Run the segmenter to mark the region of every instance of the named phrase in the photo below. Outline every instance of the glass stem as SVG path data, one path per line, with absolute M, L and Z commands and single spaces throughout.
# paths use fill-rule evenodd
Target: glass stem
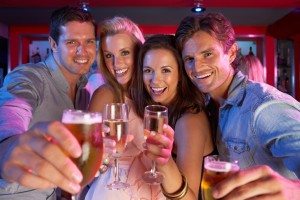
M 120 181 L 119 174 L 119 163 L 117 158 L 114 159 L 115 167 L 115 182 L 119 182 Z
M 150 170 L 152 174 L 155 174 L 156 172 L 156 165 L 155 161 L 152 161 L 152 165 L 151 170 Z

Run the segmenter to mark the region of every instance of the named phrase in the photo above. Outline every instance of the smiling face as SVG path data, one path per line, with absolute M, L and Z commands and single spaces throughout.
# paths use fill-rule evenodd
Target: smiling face
M 164 49 L 152 49 L 145 54 L 143 61 L 143 79 L 145 87 L 150 95 L 154 101 L 162 104 L 163 105 L 168 105 L 173 99 L 176 96 L 178 80 L 179 80 L 178 68 L 178 64 L 174 56 L 171 51 Z
M 226 93 L 229 86 L 233 77 L 234 71 L 231 64 L 235 58 L 236 54 L 236 44 L 232 45 L 232 46 L 228 51 L 228 53 L 225 53 L 222 46 L 220 42 L 213 37 L 207 33 L 203 31 L 198 31 L 189 39 L 185 43 L 183 47 L 182 55 L 184 62 L 185 69 L 188 75 L 192 81 L 196 84 L 201 92 L 208 93 L 212 96 L 221 97 Z
M 89 22 L 85 22 L 71 21 L 61 27 L 61 33 L 57 44 L 50 36 L 49 39 L 50 44 L 53 52 L 53 56 L 61 69 L 64 75 L 69 77 L 72 76 L 77 78 L 87 73 L 94 61 L 96 56 L 96 41 L 94 28 L 93 24 Z
M 116 79 L 118 83 L 124 86 L 130 81 L 134 67 L 134 53 L 136 43 L 134 41 L 131 35 L 127 33 L 119 33 L 114 35 L 110 35 L 103 38 L 102 47 L 103 54 L 104 60 L 106 66 L 110 72 Z

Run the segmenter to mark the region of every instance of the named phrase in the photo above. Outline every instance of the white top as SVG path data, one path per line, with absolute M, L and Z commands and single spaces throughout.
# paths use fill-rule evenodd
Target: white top
M 130 108 L 129 117 L 129 133 L 134 135 L 134 139 L 127 145 L 126 149 L 119 160 L 119 165 L 120 177 L 121 181 L 129 183 L 132 186 L 126 190 L 111 190 L 107 189 L 106 185 L 114 181 L 114 171 L 113 167 L 109 168 L 105 173 L 100 175 L 93 183 L 85 198 L 85 199 L 90 200 L 147 200 L 167 200 L 164 196 L 161 191 L 160 185 L 151 186 L 143 181 L 141 177 L 143 173 L 151 168 L 151 161 L 144 156 L 142 144 L 144 143 L 143 126 L 143 121 Z M 125 100 L 127 104 L 131 107 L 133 102 L 127 98 Z

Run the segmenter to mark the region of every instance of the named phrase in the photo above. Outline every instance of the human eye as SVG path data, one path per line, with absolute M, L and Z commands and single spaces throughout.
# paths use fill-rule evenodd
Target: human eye
M 167 68 L 163 68 L 162 71 L 164 73 L 170 73 L 171 71 L 171 69 Z
M 204 52 L 203 54 L 204 58 L 210 57 L 212 54 L 212 52 L 208 51 L 210 52 Z
M 144 68 L 143 69 L 143 74 L 147 74 L 151 73 L 151 69 L 147 67 L 146 67 Z
M 77 44 L 78 43 L 74 40 L 66 40 L 66 44 L 69 45 L 73 46 Z
M 91 39 L 87 41 L 87 44 L 94 45 L 96 44 L 96 40 L 95 39 Z
M 104 53 L 104 57 L 107 59 L 108 59 L 112 58 L 112 54 L 108 53 Z
M 190 56 L 186 56 L 185 58 L 184 56 L 184 63 L 187 63 L 188 64 L 193 62 L 194 60 L 194 58 Z
M 130 51 L 126 50 L 123 50 L 121 53 L 122 56 L 126 56 L 130 54 Z

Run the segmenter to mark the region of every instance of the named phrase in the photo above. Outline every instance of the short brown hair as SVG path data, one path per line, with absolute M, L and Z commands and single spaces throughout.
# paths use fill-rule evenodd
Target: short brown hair
M 183 19 L 178 27 L 175 35 L 176 39 L 176 44 L 181 52 L 185 43 L 188 39 L 192 37 L 195 33 L 199 31 L 203 31 L 207 33 L 218 40 L 222 44 L 224 52 L 227 53 L 230 48 L 235 42 L 235 33 L 230 21 L 221 14 L 219 13 L 208 13 L 204 14 L 192 16 L 189 16 Z

